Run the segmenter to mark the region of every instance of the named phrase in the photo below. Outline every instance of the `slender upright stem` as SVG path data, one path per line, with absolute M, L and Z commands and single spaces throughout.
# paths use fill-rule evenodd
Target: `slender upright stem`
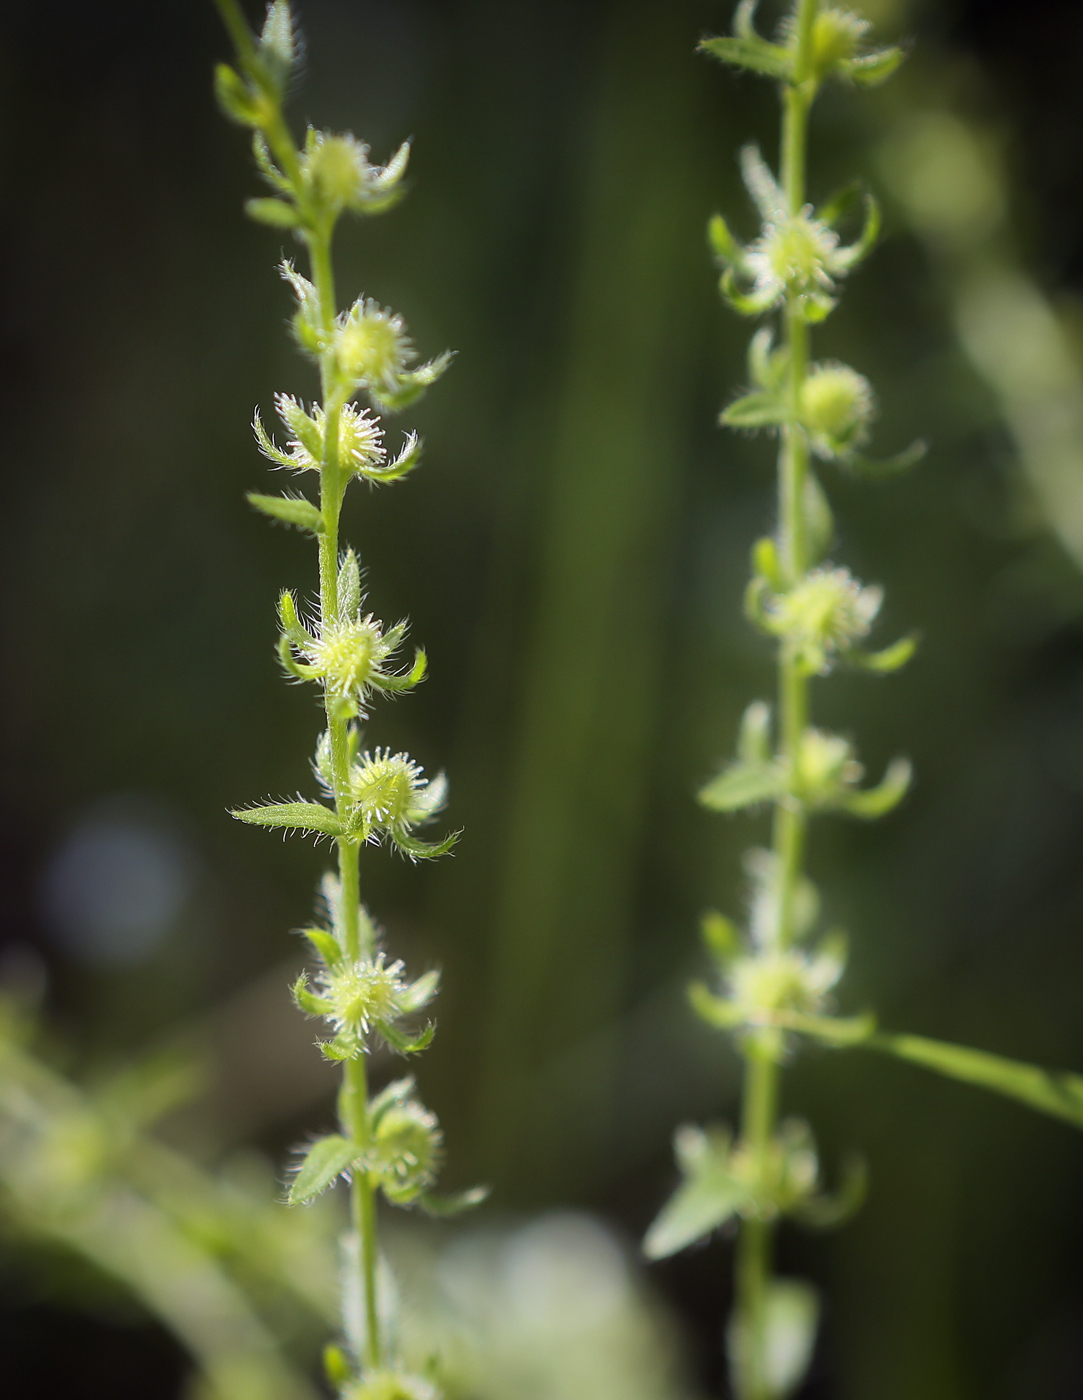
M 791 585 L 810 567 L 804 505 L 809 461 L 807 441 L 799 420 L 801 397 L 809 362 L 809 335 L 800 295 L 790 290 L 783 313 L 784 344 L 788 352 L 786 395 L 789 417 L 782 430 L 778 463 L 778 540 L 781 571 Z M 735 1379 L 739 1400 L 773 1400 L 767 1365 L 767 1304 L 773 1254 L 774 1221 L 751 1212 L 741 1223 L 736 1262 L 736 1315 L 739 1344 Z M 808 114 L 815 88 L 811 75 L 812 36 L 818 0 L 800 0 L 795 18 L 798 39 L 793 82 L 784 89 L 780 168 L 787 209 L 796 217 L 805 205 Z M 757 1180 L 765 1177 L 777 1120 L 780 1069 L 778 1033 L 751 1034 L 746 1042 L 742 1140 L 753 1161 Z M 776 948 L 785 949 L 794 941 L 794 904 L 804 860 L 806 816 L 801 803 L 787 792 L 776 804 L 772 839 L 777 887 L 777 916 L 772 934 Z M 794 774 L 808 717 L 808 679 L 791 644 L 780 644 L 778 675 L 780 758 L 787 773 Z
M 320 509 L 324 528 L 319 538 L 319 575 L 322 626 L 330 627 L 338 616 L 339 519 L 344 486 L 339 459 L 339 425 L 342 407 L 337 394 L 332 348 L 321 359 L 321 383 L 324 406 L 324 456 L 320 466 Z M 351 1188 L 351 1222 L 359 1243 L 359 1262 L 366 1337 L 364 1363 L 369 1368 L 378 1369 L 384 1360 L 378 1301 L 378 1254 L 374 1190 L 366 1172 L 359 1170 L 353 1173 Z M 372 952 L 362 944 L 359 904 L 359 844 L 342 836 L 337 841 L 344 951 L 352 961 Z M 326 687 L 324 696 L 336 809 L 343 817 L 349 810 L 349 718 L 337 696 Z M 341 1109 L 342 1126 L 347 1136 L 362 1149 L 368 1146 L 370 1134 L 366 1064 L 363 1056 L 345 1062 Z M 308 234 L 312 273 L 318 299 L 322 327 L 329 342 L 337 309 L 329 228 Z

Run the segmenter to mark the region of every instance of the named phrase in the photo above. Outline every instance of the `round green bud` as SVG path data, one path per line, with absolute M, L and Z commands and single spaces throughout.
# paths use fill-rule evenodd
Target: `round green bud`
M 852 743 L 843 737 L 810 727 L 803 734 L 798 752 L 795 777 L 799 796 L 812 806 L 828 805 L 844 789 L 858 783 L 863 773 L 862 765 L 855 758 Z
M 400 318 L 370 302 L 355 307 L 336 334 L 336 357 L 342 373 L 356 384 L 370 384 L 393 390 L 404 369 L 411 347 Z
M 399 960 L 387 966 L 384 953 L 380 952 L 373 958 L 359 960 L 325 969 L 319 976 L 318 981 L 322 995 L 330 1005 L 328 1016 L 338 1029 L 364 1034 L 374 1025 L 393 1021 L 401 1012 L 400 1002 L 407 989 L 402 979 L 403 965 Z
M 807 670 L 813 673 L 826 673 L 835 654 L 844 652 L 868 633 L 882 602 L 882 590 L 875 586 L 863 586 L 844 568 L 827 569 L 817 568 L 802 577 L 792 589 L 771 599 L 767 605 L 771 629 L 794 642 Z
M 788 291 L 803 295 L 821 296 L 832 289 L 831 261 L 838 244 L 838 237 L 827 225 L 814 218 L 809 210 L 767 224 L 760 238 L 747 249 L 745 261 L 755 277 L 756 289 L 760 293 L 773 292 L 780 297 Z
M 858 55 L 861 42 L 870 27 L 867 21 L 847 10 L 832 7 L 821 10 L 814 21 L 812 37 L 812 63 L 814 71 L 818 76 L 823 77 L 834 71 L 842 64 L 850 62 Z
M 351 772 L 351 794 L 354 805 L 368 826 L 388 828 L 401 827 L 417 821 L 428 812 L 424 799 L 425 784 L 422 778 L 422 770 L 405 754 L 396 754 L 378 748 L 362 756 Z
M 382 1188 L 389 1199 L 405 1205 L 434 1181 L 441 1157 L 442 1136 L 435 1116 L 413 1100 L 391 1105 L 380 1117 L 371 1147 L 366 1153 L 366 1167 L 380 1176 Z
M 370 618 L 330 624 L 311 648 L 312 664 L 324 678 L 329 691 L 336 696 L 347 696 L 364 689 L 372 673 L 381 650 L 381 634 L 378 624 Z
M 328 208 L 336 212 L 358 202 L 363 192 L 367 167 L 367 148 L 351 135 L 342 136 L 317 133 L 303 156 L 304 173 L 317 199 Z
M 341 1391 L 341 1400 L 440 1400 L 440 1392 L 426 1379 L 391 1370 L 371 1372 L 364 1377 L 349 1384 Z
M 844 364 L 830 362 L 813 366 L 801 389 L 801 419 L 818 454 L 827 457 L 833 457 L 863 441 L 875 412 L 875 400 L 871 386 L 865 377 Z

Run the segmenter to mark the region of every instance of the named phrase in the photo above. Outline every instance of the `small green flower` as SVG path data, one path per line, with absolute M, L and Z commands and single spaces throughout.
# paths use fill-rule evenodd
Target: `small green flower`
M 436 1387 L 425 1379 L 396 1370 L 371 1371 L 362 1378 L 349 1382 L 341 1392 L 341 1400 L 440 1400 L 440 1393 Z
M 364 754 L 352 768 L 350 776 L 350 797 L 356 819 L 372 834 L 370 840 L 386 833 L 398 844 L 408 837 L 412 828 L 428 821 L 440 810 L 446 801 L 447 785 L 442 773 L 430 781 L 423 779 L 423 769 L 403 753 L 392 754 L 389 749 L 378 748 Z
M 862 586 L 845 567 L 827 569 L 817 568 L 810 571 L 788 592 L 769 596 L 764 605 L 764 622 L 770 630 L 790 641 L 803 668 L 808 674 L 827 674 L 836 656 L 844 653 L 867 634 L 882 604 L 883 592 L 878 586 Z
M 808 433 L 813 452 L 825 459 L 842 458 L 867 440 L 869 426 L 875 413 L 875 396 L 868 380 L 850 367 L 837 362 L 826 362 L 811 366 L 807 379 L 802 383 L 800 398 L 801 420 Z
M 336 329 L 335 338 L 336 359 L 343 374 L 357 386 L 373 387 L 390 394 L 395 391 L 408 363 L 413 357 L 413 349 L 401 318 L 367 298 L 355 304 Z
M 737 959 L 730 965 L 728 981 L 730 999 L 741 1008 L 745 1020 L 754 1024 L 780 1009 L 814 1014 L 822 1010 L 828 993 L 843 973 L 843 961 L 836 950 L 809 953 L 802 949 L 763 948 L 748 956 Z
M 323 215 L 333 218 L 343 210 L 370 213 L 380 212 L 396 200 L 409 157 L 409 142 L 403 145 L 386 167 L 373 167 L 368 160 L 369 147 L 350 133 L 339 135 L 310 129 L 301 158 L 301 174 L 303 187 Z
M 794 783 L 797 793 L 806 804 L 813 807 L 824 807 L 835 804 L 848 788 L 854 788 L 864 774 L 864 768 L 855 756 L 853 744 L 842 736 L 809 726 L 802 736 L 795 767 Z
M 276 396 L 276 409 L 280 418 L 291 434 L 285 450 L 280 449 L 265 431 L 258 413 L 254 416 L 253 427 L 261 453 L 275 464 L 296 471 L 319 471 L 325 455 L 325 412 L 322 406 L 314 405 L 310 414 L 294 396 L 281 393 Z M 344 404 L 339 413 L 338 452 L 338 468 L 359 476 L 378 475 L 386 456 L 382 441 L 383 433 L 379 422 L 364 409 L 352 404 Z
M 434 1182 L 441 1163 L 443 1139 L 436 1116 L 413 1099 L 393 1103 L 379 1117 L 373 1133 L 373 1142 L 363 1158 L 366 1169 L 380 1178 L 381 1187 L 388 1199 L 399 1205 L 408 1205 Z

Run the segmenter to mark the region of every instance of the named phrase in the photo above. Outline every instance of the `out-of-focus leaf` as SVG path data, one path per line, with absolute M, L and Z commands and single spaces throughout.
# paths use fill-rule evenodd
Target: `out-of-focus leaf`
M 361 1154 L 356 1144 L 337 1134 L 330 1134 L 313 1143 L 292 1183 L 288 1198 L 289 1204 L 294 1205 L 311 1200 L 328 1188 L 342 1173 L 350 1168 Z

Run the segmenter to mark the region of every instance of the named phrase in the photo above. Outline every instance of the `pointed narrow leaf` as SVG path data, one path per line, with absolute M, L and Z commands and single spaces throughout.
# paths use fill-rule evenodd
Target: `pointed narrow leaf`
M 783 791 L 782 771 L 773 763 L 737 763 L 726 769 L 700 790 L 698 800 L 703 806 L 716 811 L 734 811 L 777 798 Z
M 872 1013 L 851 1017 L 829 1017 L 813 1016 L 795 1012 L 780 1011 L 774 1014 L 772 1022 L 781 1028 L 794 1031 L 839 1047 L 852 1046 L 870 1041 L 876 1030 L 876 1019 Z
M 427 843 L 416 839 L 403 832 L 393 831 L 391 837 L 393 844 L 404 854 L 413 860 L 424 859 L 434 859 L 449 853 L 457 842 L 462 831 L 454 831 L 439 843 Z
M 841 459 L 845 466 L 861 477 L 872 480 L 883 479 L 902 474 L 916 466 L 927 454 L 927 445 L 923 440 L 917 440 L 908 448 L 892 457 L 885 459 L 872 459 L 858 453 L 850 453 Z
M 441 1194 L 422 1192 L 416 1199 L 415 1203 L 424 1214 L 434 1217 L 444 1218 L 456 1215 L 479 1205 L 487 1199 L 490 1194 L 491 1188 L 487 1186 L 479 1186 L 455 1193 Z
M 864 1159 L 853 1155 L 844 1162 L 841 1185 L 833 1195 L 819 1194 L 806 1199 L 791 1211 L 792 1217 L 810 1229 L 829 1229 L 834 1228 L 848 1219 L 859 1210 L 867 1194 L 868 1174 Z
M 768 392 L 756 392 L 737 399 L 721 412 L 719 421 L 726 426 L 741 429 L 752 429 L 784 423 L 788 415 L 787 407 L 779 395 Z
M 303 1203 L 314 1198 L 330 1186 L 342 1173 L 350 1168 L 362 1155 L 356 1144 L 337 1134 L 331 1134 L 314 1142 L 305 1157 L 291 1185 L 288 1197 L 289 1204 L 294 1205 Z
M 708 1024 L 718 1029 L 729 1030 L 743 1023 L 744 1017 L 740 1008 L 730 1001 L 711 992 L 704 982 L 697 981 L 690 984 L 688 988 L 689 1001 L 694 1012 Z
M 344 834 L 343 825 L 335 813 L 320 804 L 304 802 L 292 802 L 231 811 L 230 815 L 245 823 L 273 828 L 281 828 L 318 833 L 322 835 L 339 836 Z
M 730 230 L 722 215 L 716 213 L 710 220 L 708 226 L 708 241 L 716 258 L 723 263 L 740 268 L 744 265 L 744 251 Z
M 874 820 L 890 812 L 904 797 L 910 785 L 912 774 L 912 767 L 908 760 L 899 758 L 892 761 L 880 783 L 875 788 L 847 792 L 838 802 L 839 807 L 850 815 L 866 820 Z
M 913 657 L 918 644 L 918 638 L 915 633 L 902 638 L 892 645 L 879 651 L 870 653 L 854 648 L 847 652 L 844 659 L 850 665 L 879 674 L 888 674 L 901 668 Z
M 286 496 L 271 496 L 250 492 L 245 497 L 255 509 L 275 520 L 306 530 L 313 534 L 319 534 L 323 532 L 324 527 L 321 513 L 315 505 L 305 499 Z
M 810 468 L 806 475 L 802 496 L 802 513 L 810 564 L 817 564 L 830 552 L 834 537 L 834 517 L 826 495 L 815 473 Z
M 771 758 L 771 741 L 770 737 L 771 715 L 771 707 L 764 701 L 754 701 L 746 709 L 742 717 L 737 743 L 738 756 L 742 762 L 752 765 L 768 763 Z
M 410 1054 L 419 1053 L 427 1048 L 431 1043 L 435 1033 L 435 1026 L 431 1024 L 415 1037 L 408 1036 L 390 1023 L 380 1022 L 377 1028 L 380 1034 L 394 1050 L 402 1054 Z
M 247 200 L 244 207 L 249 218 L 265 225 L 281 228 L 295 228 L 301 223 L 300 214 L 295 206 L 279 199 L 269 198 L 256 198 Z
M 788 79 L 792 71 L 792 60 L 787 50 L 768 42 L 753 34 L 745 35 L 716 37 L 702 40 L 698 48 L 725 63 L 760 73 L 773 78 Z
M 704 913 L 700 925 L 703 942 L 711 955 L 723 962 L 728 962 L 740 952 L 742 947 L 741 937 L 736 925 L 729 919 L 717 911 L 711 910 Z
M 1069 1072 L 1049 1070 L 970 1048 L 912 1035 L 877 1034 L 866 1042 L 869 1048 L 893 1055 L 951 1078 L 1002 1094 L 1035 1109 L 1083 1128 L 1083 1076 Z
M 753 1366 L 750 1351 L 753 1341 L 746 1333 L 743 1314 L 735 1313 L 727 1329 L 727 1349 L 731 1366 L 737 1376 L 746 1378 L 762 1372 L 766 1383 L 762 1392 L 773 1400 L 788 1400 L 804 1380 L 813 1356 L 819 1319 L 819 1299 L 815 1288 L 802 1281 L 787 1279 L 771 1279 L 767 1285 L 764 1314 L 763 1354 L 760 1365 Z
M 725 1223 L 749 1202 L 749 1196 L 745 1187 L 724 1173 L 720 1166 L 710 1163 L 698 1174 L 685 1178 L 649 1228 L 643 1242 L 643 1252 L 648 1258 L 657 1260 L 668 1257 L 709 1234 Z
M 303 931 L 304 935 L 323 962 L 329 967 L 334 967 L 344 959 L 344 952 L 334 934 L 326 930 L 317 928 L 308 928 Z
M 850 60 L 846 68 L 847 75 L 860 86 L 871 87 L 883 82 L 893 74 L 905 59 L 907 53 L 900 47 L 890 47 Z

